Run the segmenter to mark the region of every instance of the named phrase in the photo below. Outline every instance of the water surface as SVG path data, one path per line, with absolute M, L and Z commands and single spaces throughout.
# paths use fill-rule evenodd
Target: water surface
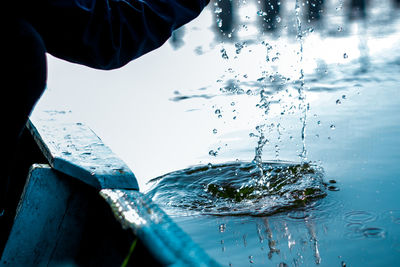
M 295 13 L 295 1 L 282 1 L 281 18 L 276 31 L 260 33 L 258 8 L 252 3 L 239 3 L 234 35 L 221 37 L 213 32 L 216 27 L 215 9 L 213 5 L 178 35 L 179 42 L 172 42 L 119 70 L 108 72 L 100 72 L 49 58 L 49 85 L 41 105 L 67 106 L 87 122 L 133 170 L 143 191 L 151 191 L 155 199 L 192 238 L 223 266 L 396 266 L 400 260 L 400 163 L 400 33 L 399 10 L 394 8 L 391 1 L 371 1 L 366 18 L 350 18 L 346 1 L 327 1 L 322 21 L 307 22 L 301 9 L 301 47 Z M 307 188 L 318 188 L 317 194 L 301 205 L 294 205 L 291 198 L 268 193 L 267 180 L 253 184 L 255 172 L 244 171 L 255 158 L 257 148 L 262 144 L 261 162 L 285 168 L 308 162 L 316 169 L 315 174 L 305 173 L 300 178 L 311 183 L 289 186 L 289 192 L 307 192 Z M 151 187 L 156 176 L 159 187 L 158 191 Z M 303 94 L 299 99 L 301 87 Z

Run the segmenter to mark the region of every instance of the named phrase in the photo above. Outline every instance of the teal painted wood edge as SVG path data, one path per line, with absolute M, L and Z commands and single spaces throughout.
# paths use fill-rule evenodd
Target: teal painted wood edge
M 30 131 L 51 166 L 56 170 L 78 179 L 98 189 L 109 188 L 118 188 L 140 190 L 135 176 L 128 166 L 111 151 L 92 130 L 83 123 L 71 120 L 70 112 L 58 111 L 41 111 L 39 112 L 34 112 L 27 123 L 27 127 Z
M 153 202 L 145 195 L 137 191 L 131 190 L 109 189 L 103 189 L 99 193 L 110 205 L 115 216 L 125 229 L 131 229 L 145 245 L 155 257 L 165 266 L 189 266 L 193 267 L 208 266 L 206 267 L 220 266 L 215 260 L 210 257 L 180 228 L 173 222 L 171 218 L 167 215 Z

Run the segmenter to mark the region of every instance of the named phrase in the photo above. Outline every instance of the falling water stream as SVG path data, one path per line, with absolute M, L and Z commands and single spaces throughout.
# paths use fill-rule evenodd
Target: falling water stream
M 303 111 L 303 115 L 300 119 L 302 123 L 301 134 L 302 146 L 302 150 L 300 156 L 301 162 L 305 162 L 307 160 L 306 137 L 307 113 L 310 105 L 306 101 L 306 95 L 304 86 L 305 86 L 303 65 L 303 39 L 302 26 L 301 17 L 300 0 L 296 0 L 295 6 L 295 10 L 297 29 L 297 39 L 299 43 L 299 62 L 300 74 L 298 79 L 299 83 L 298 93 L 300 102 L 299 109 Z

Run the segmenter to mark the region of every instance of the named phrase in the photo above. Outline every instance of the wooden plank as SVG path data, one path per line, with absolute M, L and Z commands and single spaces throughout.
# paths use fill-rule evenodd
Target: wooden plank
M 125 164 L 113 154 L 91 130 L 82 123 L 76 122 L 72 119 L 69 112 L 47 111 L 33 114 L 27 126 L 52 168 L 84 182 L 100 190 L 100 194 L 111 208 L 112 212 L 124 229 L 130 229 L 139 239 L 150 252 L 154 258 L 164 266 L 220 266 L 211 258 L 154 203 L 144 195 L 138 191 L 138 185 L 134 175 Z M 38 177 L 28 183 L 10 237 L 3 263 L 8 266 L 25 265 L 25 261 L 34 256 L 37 264 L 51 263 L 63 258 L 69 260 L 81 252 L 76 250 L 73 245 L 70 250 L 68 244 L 74 244 L 80 240 L 80 236 L 67 234 L 70 230 L 67 225 L 76 225 L 73 229 L 78 228 L 79 220 L 75 219 L 79 209 L 79 205 L 71 204 L 71 194 L 76 191 L 54 178 L 58 174 L 49 168 L 42 168 L 40 175 L 33 175 L 37 171 L 34 167 L 30 177 Z M 31 233 L 20 234 L 31 224 L 35 224 Z M 81 192 L 80 196 L 87 196 L 86 192 Z M 53 201 L 54 194 L 59 200 Z M 65 253 L 65 248 L 71 252 Z
M 74 230 L 68 232 L 68 240 L 65 238 L 60 242 L 66 231 L 60 231 L 61 226 L 66 223 L 66 219 L 72 217 L 65 214 L 71 213 L 71 199 L 75 193 L 70 184 L 66 179 L 59 179 L 56 172 L 47 165 L 34 164 L 31 168 L 17 212 L 17 214 L 6 246 L 3 252 L 0 264 L 2 266 L 48 266 L 53 260 L 60 261 L 61 258 L 54 259 L 54 256 L 58 246 L 62 247 L 63 257 L 66 261 L 71 260 L 79 247 L 80 236 L 82 235 L 83 227 L 73 227 L 73 225 L 80 224 L 79 220 L 72 224 L 70 219 L 67 223 Z M 80 202 L 80 206 L 76 206 L 73 212 L 84 212 L 84 203 Z
M 154 257 L 160 261 L 162 265 L 167 266 L 193 266 L 191 267 L 202 266 L 207 267 L 220 266 L 216 261 L 211 258 L 182 230 L 154 203 L 150 199 L 140 192 L 133 190 L 109 189 L 103 189 L 99 193 L 110 205 L 114 214 L 125 229 L 131 229 L 138 238 L 147 246 Z
M 90 128 L 80 122 L 75 122 L 72 118 L 70 112 L 58 111 L 41 111 L 39 112 L 34 112 L 28 121 L 27 126 L 49 163 L 54 169 L 78 179 L 98 189 L 109 188 L 118 188 L 139 190 L 137 181 L 133 173 L 126 164 L 113 153 Z
M 122 229 L 120 223 L 116 220 L 107 203 L 98 195 L 98 190 L 75 179 L 54 170 L 47 164 L 34 164 L 30 170 L 20 202 L 11 232 L 0 261 L 0 266 L 106 266 L 120 266 L 128 253 L 131 245 L 135 238 L 134 233 Z M 148 257 L 150 254 L 140 241 L 133 254 L 133 258 L 138 261 L 156 262 Z M 148 266 L 159 266 L 154 263 Z

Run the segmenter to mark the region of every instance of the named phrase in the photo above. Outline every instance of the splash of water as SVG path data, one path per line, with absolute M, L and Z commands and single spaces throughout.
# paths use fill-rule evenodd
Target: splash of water
M 197 166 L 173 172 L 151 180 L 152 189 L 146 194 L 172 215 L 197 214 L 222 215 L 242 215 L 263 216 L 298 208 L 302 208 L 315 200 L 326 196 L 326 185 L 323 181 L 323 170 L 319 167 L 308 164 L 303 164 L 278 161 L 274 162 L 262 162 L 263 179 L 260 180 L 259 167 L 250 162 L 237 162 L 214 165 Z
M 302 65 L 303 63 L 303 36 L 301 18 L 301 0 L 296 0 L 295 5 L 296 29 L 296 38 L 299 44 L 299 48 L 298 55 L 299 55 L 298 64 L 300 68 L 297 82 L 299 85 L 298 89 L 299 109 L 302 112 L 300 120 L 302 124 L 301 133 L 302 149 L 299 156 L 302 163 L 306 162 L 307 158 L 306 136 L 307 116 L 309 105 L 306 100 L 305 87 L 304 70 Z M 258 138 L 257 144 L 255 148 L 255 155 L 253 161 L 258 167 L 261 173 L 261 178 L 263 174 L 261 166 L 262 166 L 262 156 L 263 150 L 268 141 L 266 137 L 266 130 L 270 130 L 272 128 L 266 123 L 256 126 L 257 134 L 251 135 Z M 264 89 L 260 89 L 260 100 L 257 106 L 264 111 L 263 114 L 267 119 L 271 103 L 272 103 Z M 263 43 L 267 48 L 267 56 L 266 61 L 269 62 L 269 53 L 272 47 L 264 42 Z M 279 148 L 276 148 L 276 158 L 279 158 Z M 278 128 L 279 137 L 281 134 Z
M 257 144 L 255 148 L 255 155 L 253 161 L 256 165 L 257 166 L 260 173 L 261 180 L 264 176 L 262 165 L 262 156 L 263 150 L 265 145 L 269 143 L 269 141 L 266 137 L 265 134 L 267 126 L 267 123 L 256 126 L 256 131 L 259 133 L 251 135 L 258 138 Z M 268 96 L 263 89 L 260 92 L 260 102 L 257 106 L 262 109 L 264 109 L 264 115 L 267 116 L 270 108 L 271 101 L 270 103 Z

